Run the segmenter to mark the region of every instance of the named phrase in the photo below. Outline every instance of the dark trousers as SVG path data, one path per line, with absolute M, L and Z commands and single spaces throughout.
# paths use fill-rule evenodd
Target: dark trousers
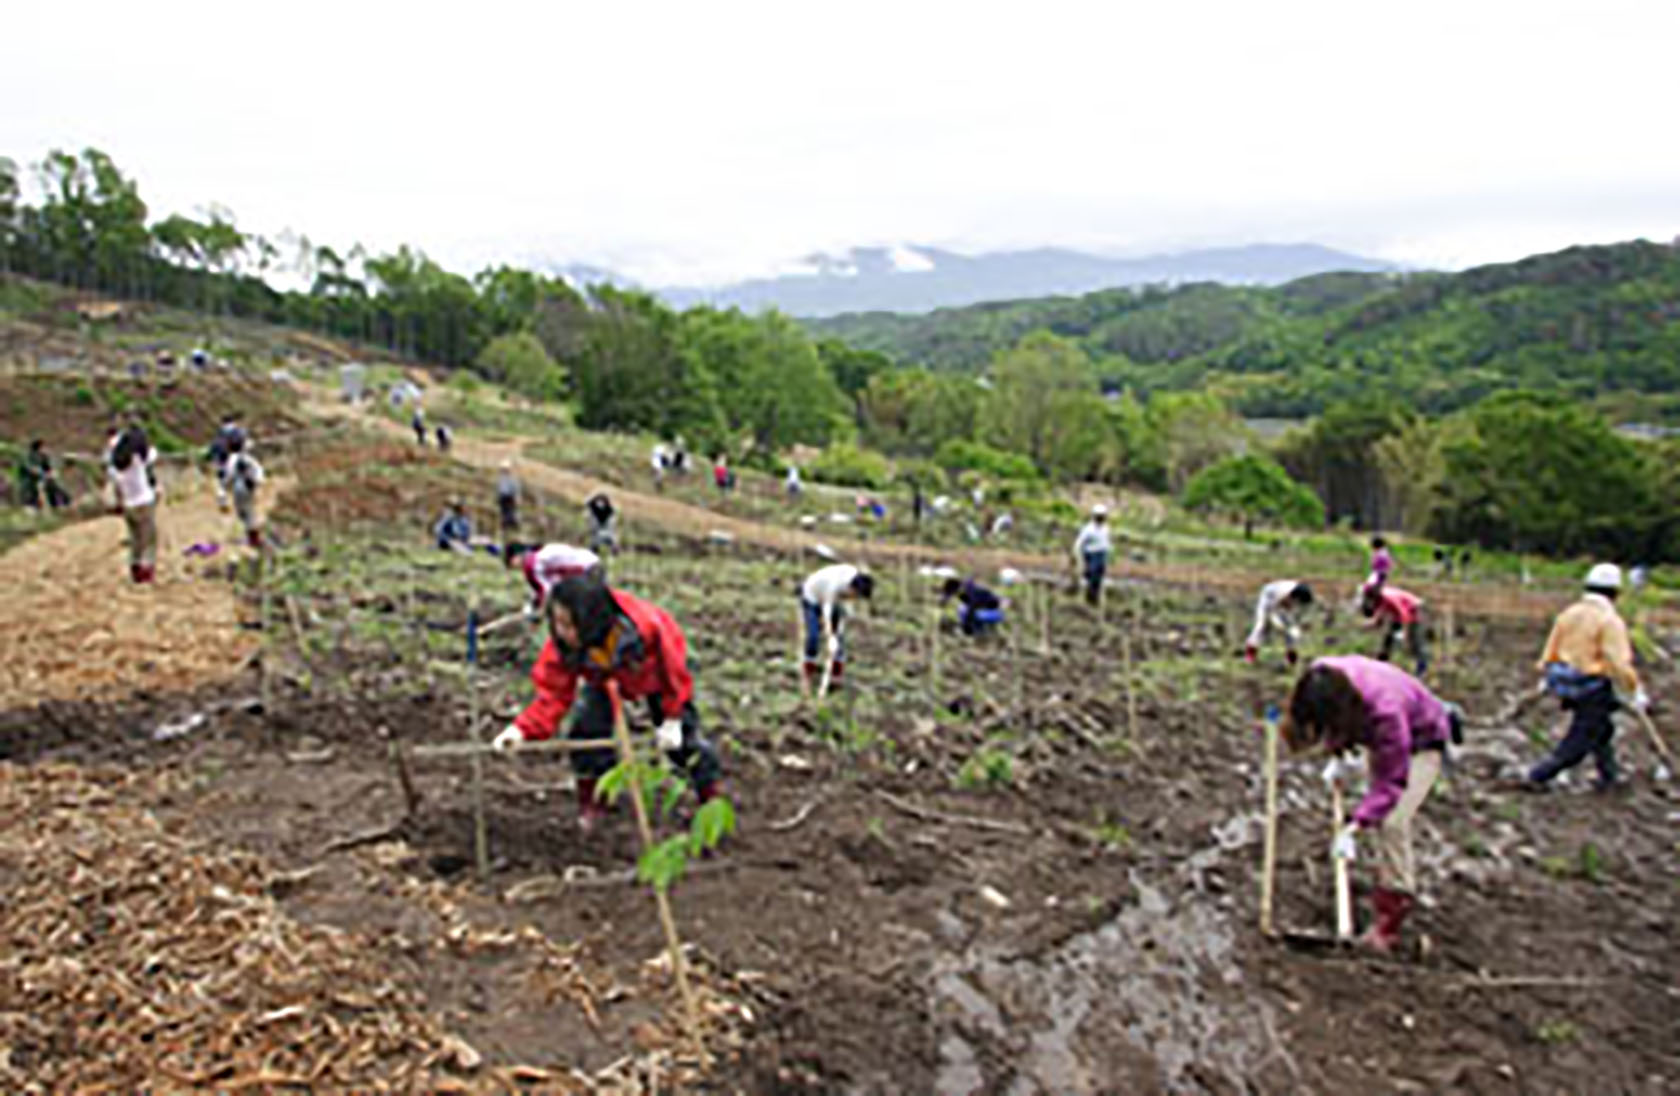
M 1083 555 L 1085 590 L 1086 602 L 1094 606 L 1098 603 L 1105 576 L 1108 556 L 1106 552 L 1087 552 Z
M 1386 629 L 1381 647 L 1377 657 L 1382 661 L 1388 661 L 1393 651 L 1396 641 L 1404 634 L 1408 651 L 1414 661 L 1415 672 L 1420 676 L 1427 672 L 1429 663 L 1424 634 L 1424 625 L 1421 614 L 1418 619 L 1405 625 L 1395 622 Z
M 1573 713 L 1567 734 L 1550 755 L 1531 770 L 1528 778 L 1535 783 L 1547 783 L 1560 773 L 1577 765 L 1590 753 L 1594 757 L 1601 787 L 1613 785 L 1619 774 L 1613 743 L 1615 728 L 1612 716 L 1619 706 L 1609 681 L 1604 680 L 1579 698 L 1563 701 L 1563 709 Z
M 715 747 L 701 735 L 700 719 L 696 708 L 691 701 L 682 711 L 683 744 L 679 749 L 667 752 L 668 761 L 698 789 L 706 789 L 721 776 L 721 765 Z M 568 737 L 574 740 L 612 739 L 615 734 L 611 701 L 604 688 L 586 684 L 575 707 L 572 725 Z M 572 770 L 579 778 L 598 778 L 613 768 L 618 760 L 615 749 L 603 748 L 570 753 Z M 656 725 L 664 720 L 660 697 L 654 695 L 647 698 L 649 712 Z
M 804 625 L 804 658 L 810 662 L 817 662 L 822 655 L 823 619 L 823 609 L 819 604 L 801 598 L 801 608 Z M 844 635 L 845 613 L 843 607 L 837 604 L 833 610 L 833 622 L 834 636 L 838 642 L 834 661 L 843 663 L 845 659 Z

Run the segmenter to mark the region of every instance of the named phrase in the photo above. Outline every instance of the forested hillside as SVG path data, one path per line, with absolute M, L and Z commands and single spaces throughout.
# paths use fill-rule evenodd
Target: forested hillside
M 1292 416 L 1312 414 L 1337 401 L 1383 395 L 1432 413 L 1460 409 L 1500 389 L 1519 387 L 1603 400 L 1648 414 L 1680 409 L 1680 252 L 1668 245 L 1636 242 L 1577 248 L 1448 275 L 1329 274 L 1270 288 L 1193 285 L 1033 301 L 1003 302 L 912 317 L 861 314 L 812 323 L 813 329 L 863 347 L 942 370 L 978 370 L 1028 331 L 1046 329 L 1078 342 L 1092 357 L 1105 384 L 1138 391 L 1205 390 L 1220 394 L 1247 415 Z

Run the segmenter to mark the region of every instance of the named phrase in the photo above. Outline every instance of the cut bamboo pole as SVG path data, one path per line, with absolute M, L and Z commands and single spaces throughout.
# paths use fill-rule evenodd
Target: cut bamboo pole
M 794 662 L 799 675 L 801 699 L 805 701 L 810 699 L 810 684 L 805 669 L 805 634 L 804 603 L 802 598 L 797 601 L 796 612 L 795 643 L 795 655 Z
M 1268 936 L 1275 935 L 1273 915 L 1276 861 L 1277 825 L 1278 743 L 1279 732 L 1276 711 L 1267 711 L 1264 721 L 1264 756 L 1263 763 L 1265 806 L 1263 851 L 1259 915 L 1261 933 Z
M 929 623 L 929 674 L 930 690 L 937 707 L 940 690 L 939 640 L 940 622 L 940 609 L 937 601 L 930 610 Z
M 819 605 L 819 613 L 822 623 L 822 639 L 819 652 L 824 661 L 824 669 L 817 695 L 819 702 L 827 698 L 832 681 L 832 675 L 837 653 L 837 643 L 830 616 L 831 607 Z
M 1039 592 L 1040 654 L 1046 658 L 1051 654 L 1050 639 L 1050 596 L 1048 586 L 1042 586 Z
M 490 867 L 483 764 L 483 754 L 475 751 L 471 756 L 471 773 L 473 802 L 475 862 L 481 882 L 489 883 Z M 469 609 L 467 632 L 467 687 L 469 699 L 469 723 L 467 740 L 475 746 L 480 746 L 478 676 L 478 632 L 477 609 Z
M 655 896 L 675 978 L 684 1007 L 690 1036 L 696 1053 L 703 1065 L 710 1061 L 703 1039 L 698 1005 L 688 978 L 687 968 L 668 893 L 664 887 L 655 887 Z M 614 716 L 614 732 L 621 760 L 634 775 L 638 769 L 637 756 L 629 728 L 617 682 L 608 679 L 606 686 Z M 631 801 L 644 851 L 651 849 L 654 843 L 647 807 L 637 783 L 633 778 L 631 782 Z
M 271 715 L 271 675 L 270 664 L 274 646 L 270 632 L 271 621 L 268 556 L 266 544 L 259 547 L 256 563 L 257 579 L 259 584 L 261 649 L 259 687 L 261 704 L 265 716 Z
M 1341 942 L 1351 939 L 1353 932 L 1353 922 L 1348 862 L 1332 854 L 1336 938 Z M 1343 793 L 1339 782 L 1331 782 L 1331 806 L 1332 840 L 1341 832 L 1345 819 Z

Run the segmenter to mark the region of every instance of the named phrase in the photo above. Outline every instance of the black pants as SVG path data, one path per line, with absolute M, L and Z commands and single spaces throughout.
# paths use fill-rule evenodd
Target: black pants
M 1386 629 L 1378 657 L 1380 661 L 1388 661 L 1392 654 L 1396 641 L 1404 634 L 1408 650 L 1414 661 L 1415 672 L 1420 676 L 1427 672 L 1429 661 L 1424 635 L 1424 622 L 1420 614 L 1419 618 L 1408 624 L 1403 625 L 1396 622 Z
M 1563 708 L 1573 714 L 1567 734 L 1548 757 L 1533 768 L 1528 777 L 1532 782 L 1545 784 L 1560 773 L 1576 766 L 1590 753 L 1594 758 L 1601 788 L 1614 784 L 1619 774 L 1613 743 L 1615 728 L 1612 716 L 1619 706 L 1609 680 L 1602 681 L 1579 699 L 1563 701 Z
M 683 745 L 665 755 L 671 763 L 697 790 L 707 788 L 721 776 L 721 765 L 715 747 L 702 736 L 699 714 L 691 701 L 682 711 Z M 576 740 L 611 739 L 615 733 L 611 701 L 604 688 L 586 684 L 577 703 L 569 738 Z M 571 753 L 570 758 L 574 773 L 581 778 L 599 778 L 614 767 L 618 759 L 615 749 L 605 748 Z M 656 725 L 663 721 L 663 711 L 659 696 L 647 697 L 649 713 Z

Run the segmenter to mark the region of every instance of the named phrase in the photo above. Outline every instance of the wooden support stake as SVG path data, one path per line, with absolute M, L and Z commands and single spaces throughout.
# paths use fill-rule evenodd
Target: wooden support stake
M 1348 862 L 1332 854 L 1334 889 L 1335 933 L 1338 942 L 1350 940 L 1353 934 L 1353 921 Z M 1345 820 L 1343 794 L 1339 782 L 1331 782 L 1331 805 L 1332 839 L 1341 832 Z
M 819 605 L 819 613 L 822 623 L 822 639 L 819 653 L 824 661 L 824 668 L 817 695 L 819 702 L 826 699 L 830 689 L 836 654 L 836 642 L 827 608 Z
M 265 717 L 271 716 L 271 680 L 270 665 L 273 645 L 270 633 L 271 614 L 267 559 L 268 551 L 266 545 L 259 547 L 256 564 L 260 601 L 260 630 L 262 649 L 260 661 L 260 699 Z
M 1024 709 L 1024 677 L 1020 668 L 1020 628 L 1026 625 L 1025 610 L 1027 599 L 1023 598 L 1019 606 L 1010 606 L 1021 610 L 1009 623 L 1011 675 L 1014 679 L 1015 689 L 1014 705 L 1018 712 Z
M 1660 756 L 1665 766 L 1672 772 L 1676 767 L 1672 754 L 1646 711 L 1629 706 L 1649 738 L 1653 747 Z
M 406 748 L 404 754 L 410 761 L 445 760 L 499 754 L 490 743 L 462 741 L 436 744 L 425 744 Z M 615 748 L 617 742 L 612 739 L 582 739 L 554 738 L 548 740 L 519 742 L 511 752 L 517 754 L 573 753 Z
M 1131 631 L 1128 627 L 1122 635 L 1123 670 L 1126 682 L 1127 727 L 1128 741 L 1135 746 L 1137 742 L 1137 723 L 1136 684 Z
M 1273 913 L 1276 861 L 1277 825 L 1278 745 L 1279 731 L 1276 712 L 1270 710 L 1264 720 L 1264 757 L 1263 764 L 1265 803 L 1263 852 L 1259 914 L 1261 932 L 1268 936 L 1275 935 Z
M 471 772 L 474 820 L 474 839 L 475 861 L 481 882 L 489 883 L 490 867 L 482 753 L 474 752 L 471 756 Z M 467 629 L 467 683 L 469 699 L 469 725 L 467 739 L 474 746 L 480 745 L 479 724 L 479 703 L 477 665 L 478 661 L 478 632 L 477 609 L 469 609 Z
M 936 706 L 939 704 L 940 682 L 939 651 L 940 609 L 937 601 L 930 610 L 929 651 L 929 676 L 930 690 Z
M 674 974 L 685 1009 L 690 1035 L 697 1055 L 703 1065 L 710 1062 L 703 1039 L 698 1005 L 689 982 L 686 963 L 667 891 L 664 887 L 655 887 L 655 896 Z M 635 746 L 629 732 L 628 724 L 617 682 L 608 679 L 606 687 L 614 714 L 614 732 L 621 760 L 634 774 L 638 768 Z M 644 852 L 654 846 L 653 834 L 646 805 L 636 781 L 632 780 L 630 796 Z
M 1040 652 L 1042 656 L 1047 657 L 1051 654 L 1050 639 L 1050 594 L 1047 586 L 1040 589 L 1039 596 Z
M 801 701 L 809 701 L 811 692 L 809 679 L 805 671 L 805 623 L 803 598 L 801 597 L 797 604 L 795 636 L 796 640 L 794 661 L 799 673 Z

